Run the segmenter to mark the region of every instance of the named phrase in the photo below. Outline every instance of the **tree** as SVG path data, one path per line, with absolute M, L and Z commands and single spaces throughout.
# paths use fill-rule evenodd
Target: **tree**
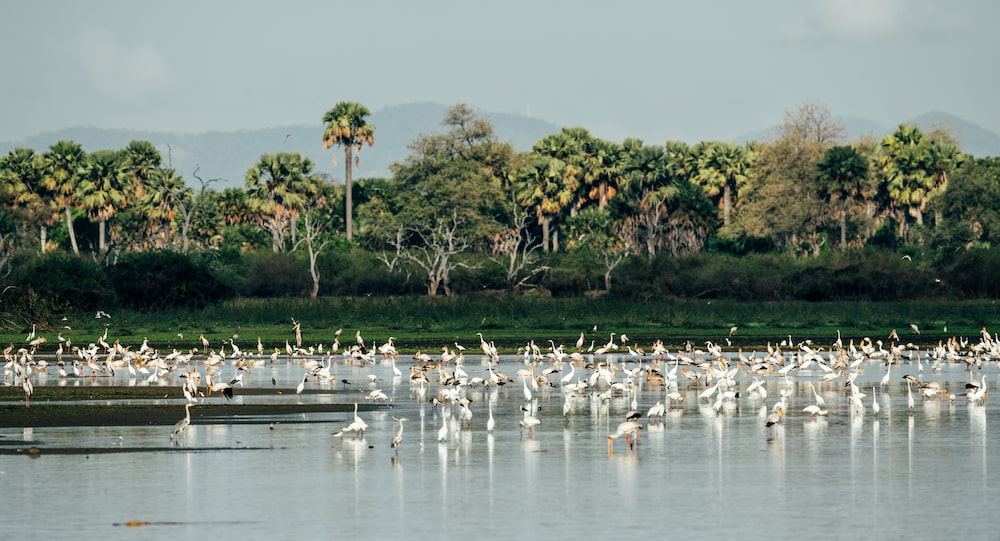
M 512 183 L 509 187 L 510 201 L 507 210 L 509 214 L 507 222 L 508 226 L 491 237 L 491 252 L 488 257 L 504 270 L 507 293 L 513 293 L 519 288 L 527 286 L 532 277 L 549 270 L 548 266 L 538 264 L 540 258 L 537 252 L 541 247 L 528 228 L 530 215 L 528 209 L 517 203 L 515 187 Z
M 141 140 L 132 140 L 121 152 L 122 171 L 126 185 L 130 190 L 128 197 L 132 200 L 138 200 L 143 197 L 151 179 L 162 165 L 162 158 L 159 152 L 149 141 Z
M 446 134 L 421 135 L 409 145 L 410 155 L 402 162 L 392 164 L 393 177 L 358 212 L 365 217 L 364 230 L 371 246 L 390 247 L 401 257 L 423 270 L 428 276 L 428 294 L 435 295 L 440 289 L 449 295 L 448 273 L 462 264 L 452 257 L 472 246 L 483 246 L 500 228 L 495 217 L 503 215 L 501 186 L 511 178 L 515 154 L 509 144 L 498 141 L 489 122 L 479 118 L 467 105 L 459 104 L 447 111 L 443 123 L 450 128 Z M 393 267 L 398 258 L 387 257 L 382 260 Z
M 320 183 L 316 182 L 311 185 L 306 204 L 303 208 L 299 239 L 294 248 L 295 249 L 305 243 L 309 262 L 309 269 L 312 280 L 312 287 L 310 291 L 310 298 L 317 298 L 319 290 L 321 277 L 318 266 L 318 259 L 323 250 L 332 240 L 330 234 L 331 220 L 322 215 L 327 205 L 327 192 Z
M 609 209 L 590 207 L 583 210 L 574 217 L 568 219 L 567 224 L 570 229 L 570 236 L 572 240 L 567 243 L 567 249 L 571 251 L 580 250 L 590 251 L 595 255 L 604 268 L 604 283 L 606 292 L 610 292 L 612 283 L 611 278 L 613 272 L 622 261 L 631 254 L 631 246 L 621 238 L 621 223 L 616 223 Z
M 257 163 L 246 172 L 246 182 L 249 210 L 256 215 L 256 222 L 271 235 L 273 253 L 284 252 L 285 241 L 307 201 L 311 185 L 317 181 L 316 177 L 312 174 L 313 162 L 297 153 L 279 153 L 275 154 L 263 154 Z
M 878 161 L 880 172 L 885 180 L 885 188 L 892 206 L 896 209 L 899 226 L 899 234 L 904 240 L 908 238 L 909 222 L 907 216 L 914 218 L 916 224 L 923 225 L 923 213 L 930 197 L 930 192 L 934 186 L 933 176 L 929 174 L 925 166 L 927 148 L 924 135 L 917 127 L 903 124 L 894 133 L 883 138 L 881 143 L 882 153 Z
M 126 207 L 127 201 L 123 183 L 123 172 L 119 152 L 112 150 L 98 150 L 88 155 L 82 169 L 82 178 L 80 186 L 81 203 L 86 210 L 90 219 L 99 223 L 98 242 L 99 250 L 102 254 L 108 250 L 107 235 L 107 223 L 120 209 Z
M 772 142 L 752 144 L 754 160 L 752 178 L 743 191 L 740 206 L 731 226 L 723 229 L 720 235 L 746 242 L 760 239 L 796 254 L 818 255 L 826 240 L 824 227 L 829 220 L 829 208 L 817 168 L 827 149 L 835 145 L 844 129 L 832 121 L 828 111 L 818 106 L 807 104 L 794 111 L 786 111 L 784 123 L 775 128 Z
M 183 178 L 176 174 L 175 169 L 153 169 L 151 174 L 146 175 L 143 181 L 143 195 L 136 200 L 135 209 L 140 216 L 144 217 L 141 233 L 143 237 L 138 241 L 148 248 L 162 249 L 176 248 L 178 243 L 174 223 L 180 209 L 184 208 L 187 200 L 192 199 L 192 190 L 186 187 Z M 181 234 L 184 238 L 182 252 L 187 252 L 187 229 Z M 182 223 L 182 228 L 189 227 L 190 222 Z
M 952 173 L 948 182 L 948 189 L 931 204 L 934 210 L 944 216 L 943 221 L 934 228 L 934 245 L 952 252 L 975 247 L 992 247 L 1000 243 L 1000 157 L 980 159 L 970 158 L 963 161 Z
M 20 221 L 22 230 L 32 230 L 37 226 L 39 231 L 40 251 L 45 253 L 47 241 L 47 226 L 55 221 L 58 215 L 54 211 L 54 201 L 49 191 L 45 189 L 44 174 L 44 159 L 30 148 L 16 148 L 0 159 L 0 180 L 3 184 L 7 197 Z
M 58 141 L 50 146 L 48 152 L 43 155 L 45 166 L 45 175 L 44 180 L 46 188 L 53 193 L 57 204 L 63 209 L 68 234 L 74 254 L 79 255 L 79 249 L 73 222 L 73 209 L 79 206 L 79 195 L 80 171 L 86 159 L 86 153 L 78 143 L 71 141 Z
M 839 203 L 836 215 L 839 221 L 840 229 L 840 246 L 842 250 L 847 248 L 847 218 L 850 208 L 856 204 L 866 190 L 869 171 L 867 159 L 851 146 L 837 146 L 829 149 L 824 155 L 823 159 L 817 166 L 820 178 L 824 183 L 832 201 Z
M 640 223 L 647 256 L 651 259 L 655 257 L 660 241 L 661 224 L 670 211 L 670 203 L 680 195 L 680 189 L 670 176 L 668 168 L 668 157 L 663 147 L 642 145 L 641 141 L 628 139 L 623 143 L 627 153 L 625 167 L 626 184 L 631 210 L 629 219 Z
M 753 156 L 747 149 L 732 142 L 716 142 L 700 142 L 694 150 L 698 160 L 698 171 L 694 178 L 709 197 L 714 198 L 721 194 L 720 207 L 723 211 L 724 225 L 729 225 L 731 221 L 731 211 L 735 197 L 739 190 L 749 182 L 750 176 L 750 168 Z
M 359 164 L 359 156 L 364 144 L 373 145 L 375 128 L 366 122 L 365 118 L 371 114 L 365 106 L 356 102 L 339 102 L 330 110 L 325 113 L 322 120 L 327 126 L 323 135 L 323 145 L 324 151 L 333 146 L 343 146 L 345 158 L 345 223 L 347 241 L 353 239 L 352 165 L 352 154 L 355 165 Z M 332 162 L 335 167 L 337 161 L 337 157 L 335 153 Z
M 537 222 L 541 225 L 542 231 L 541 245 L 544 251 L 554 251 L 558 249 L 552 241 L 551 224 L 554 217 L 559 215 L 562 210 L 573 201 L 573 191 L 564 182 L 567 167 L 566 163 L 554 157 L 532 153 L 526 165 L 522 167 L 515 181 L 515 197 L 518 204 L 534 209 Z

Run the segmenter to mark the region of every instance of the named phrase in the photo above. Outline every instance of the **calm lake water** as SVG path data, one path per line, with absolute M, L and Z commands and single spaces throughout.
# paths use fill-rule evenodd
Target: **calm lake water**
M 535 390 L 529 403 L 520 384 L 467 390 L 473 419 L 462 422 L 458 405 L 434 406 L 437 383 L 421 394 L 405 377 L 393 378 L 390 362 L 348 367 L 341 356 L 330 367 L 338 382 L 325 394 L 242 396 L 238 387 L 234 401 L 361 402 L 371 389 L 382 389 L 389 397 L 386 408 L 358 414 L 370 425 L 363 437 L 330 435 L 353 420 L 353 413 L 305 414 L 285 417 L 221 419 L 215 424 L 193 424 L 181 444 L 168 449 L 170 426 L 0 428 L 0 444 L 44 449 L 40 457 L 0 455 L 0 481 L 5 491 L 4 539 L 94 538 L 99 539 L 307 539 L 324 537 L 433 539 L 486 535 L 490 538 L 659 537 L 713 539 L 912 538 L 995 537 L 987 510 L 1000 508 L 1000 484 L 989 479 L 1000 458 L 997 400 L 967 404 L 965 382 L 986 375 L 988 388 L 995 392 L 999 369 L 993 360 L 970 372 L 963 363 L 944 364 L 939 372 L 909 360 L 893 367 L 889 385 L 878 386 L 885 369 L 881 361 L 866 361 L 856 381 L 866 395 L 864 412 L 852 414 L 843 378 L 823 383 L 821 369 L 761 377 L 768 398 L 752 398 L 747 390 L 754 377 L 741 371 L 735 377 L 742 396 L 715 411 L 712 399 L 698 398 L 705 388 L 680 377 L 677 388 L 684 399 L 658 422 L 640 420 L 645 426 L 633 451 L 619 438 L 609 456 L 606 442 L 635 399 L 642 413 L 673 389 L 643 383 L 627 394 L 604 400 L 595 393 L 571 392 L 558 387 Z M 304 373 L 301 364 L 283 358 L 275 365 L 255 369 L 244 385 L 293 389 Z M 914 410 L 908 410 L 905 373 L 938 383 L 956 399 L 915 399 Z M 518 429 L 526 404 L 541 421 L 532 438 Z M 764 423 L 783 391 L 787 396 L 786 416 L 773 428 Z M 469 355 L 463 366 L 470 376 L 488 376 L 483 356 Z M 408 417 L 398 453 L 389 447 L 396 426 L 391 416 Z M 816 401 L 814 387 L 830 415 L 812 418 L 801 410 Z M 60 454 L 43 452 L 58 447 L 87 447 L 111 452 Z M 512 376 L 525 361 L 503 355 L 499 367 Z M 46 385 L 94 383 L 48 376 Z M 625 367 L 639 366 L 624 355 L 603 357 Z M 485 430 L 490 408 L 497 424 L 492 435 Z M 569 416 L 562 416 L 566 394 L 573 394 Z M 128 373 L 121 369 L 114 384 L 128 385 Z M 443 443 L 437 439 L 442 425 L 451 428 Z M 405 356 L 398 361 L 405 374 L 412 360 Z M 877 417 L 872 410 L 873 393 L 881 407 Z M 161 385 L 180 385 L 180 379 L 167 379 Z

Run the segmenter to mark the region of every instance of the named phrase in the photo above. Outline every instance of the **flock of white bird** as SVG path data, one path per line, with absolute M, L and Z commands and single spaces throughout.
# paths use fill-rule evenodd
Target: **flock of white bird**
M 468 390 L 519 386 L 525 398 L 518 424 L 522 437 L 532 438 L 540 424 L 536 396 L 562 389 L 564 417 L 573 416 L 578 403 L 587 398 L 598 403 L 625 398 L 630 408 L 608 438 L 608 453 L 621 436 L 632 451 L 644 427 L 641 420 L 657 424 L 667 412 L 683 410 L 685 397 L 695 391 L 700 408 L 722 414 L 742 401 L 751 401 L 769 414 L 762 416 L 769 433 L 777 430 L 791 406 L 792 384 L 801 375 L 811 391 L 813 402 L 801 409 L 811 420 L 831 414 L 816 385 L 842 388 L 850 415 L 862 415 L 870 408 L 874 416 L 880 414 L 879 390 L 886 394 L 894 365 L 916 363 L 917 373 L 904 375 L 908 408 L 911 412 L 917 399 L 955 401 L 958 397 L 935 381 L 922 381 L 923 371 L 938 372 L 948 364 L 961 363 L 970 373 L 964 396 L 969 405 L 982 406 L 989 396 L 982 365 L 995 361 L 1000 368 L 1000 343 L 984 327 L 978 340 L 952 338 L 927 351 L 901 341 L 894 330 L 885 341 L 867 338 L 845 345 L 839 336 L 829 347 L 816 347 L 811 341 L 793 342 L 790 337 L 758 354 L 725 353 L 719 344 L 708 342 L 703 349 L 687 345 L 671 353 L 659 340 L 647 350 L 634 346 L 625 334 L 611 333 L 607 343 L 584 348 L 586 335 L 582 332 L 572 352 L 550 340 L 544 349 L 532 341 L 518 349 L 513 361 L 514 377 L 501 369 L 499 350 L 479 333 L 481 355 L 474 355 L 484 368 L 474 377 L 467 372 L 465 346 L 443 346 L 440 354 L 414 353 L 407 378 L 411 392 L 441 408 L 442 425 L 436 436 L 443 443 L 458 427 L 467 426 L 474 414 Z M 338 329 L 331 346 L 302 347 L 298 322 L 294 342 L 267 352 L 258 337 L 255 351 L 240 349 L 233 337 L 215 351 L 202 335 L 196 348 L 162 354 L 144 341 L 137 349 L 108 342 L 107 332 L 95 342 L 81 348 L 62 338 L 55 352 L 42 352 L 46 340 L 30 333 L 24 346 L 4 348 L 4 386 L 22 385 L 28 407 L 33 390 L 32 376 L 56 370 L 59 378 L 113 376 L 118 370 L 127 370 L 130 377 L 153 385 L 170 378 L 179 378 L 186 399 L 185 416 L 169 433 L 172 444 L 182 441 L 190 424 L 190 409 L 215 391 L 228 399 L 252 369 L 283 361 L 301 364 L 304 372 L 295 392 L 302 393 L 311 380 L 321 385 L 337 382 L 331 369 L 338 363 L 365 366 L 381 361 L 390 363 L 394 379 L 405 375 L 396 365 L 399 354 L 391 337 L 383 345 L 368 347 L 358 330 L 353 345 L 342 348 Z M 353 419 L 332 435 L 339 438 L 349 433 L 361 438 L 368 428 L 355 403 Z M 865 367 L 882 365 L 884 373 L 878 384 L 863 388 L 856 382 Z M 662 389 L 663 394 L 642 413 L 638 400 L 640 388 Z M 389 402 L 389 396 L 376 386 L 381 380 L 372 372 L 366 402 Z M 397 427 L 390 446 L 399 452 L 405 418 L 393 417 Z M 492 434 L 496 426 L 493 400 L 488 400 L 486 430 Z M 769 407 L 766 381 L 780 381 L 777 399 Z

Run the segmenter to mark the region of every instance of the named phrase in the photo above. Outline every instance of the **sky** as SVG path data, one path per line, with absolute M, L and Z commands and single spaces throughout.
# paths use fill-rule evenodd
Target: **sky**
M 730 139 L 780 124 L 785 113 L 809 102 L 827 107 L 835 117 L 863 118 L 889 127 L 934 110 L 948 113 L 1000 133 L 1000 3 L 995 0 L 858 0 L 574 1 L 514 0 L 483 2 L 452 0 L 342 2 L 338 0 L 216 1 L 1 0 L 0 45 L 4 60 L 0 86 L 0 141 L 12 141 L 65 127 L 96 127 L 191 133 L 317 123 L 339 101 L 359 101 L 373 111 L 413 102 L 466 103 L 482 111 L 530 116 L 561 126 L 581 126 L 608 140 L 637 137 L 649 143 Z

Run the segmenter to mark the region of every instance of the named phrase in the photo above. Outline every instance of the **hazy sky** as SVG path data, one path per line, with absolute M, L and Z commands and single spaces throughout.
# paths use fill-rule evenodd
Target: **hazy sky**
M 806 102 L 822 103 L 836 116 L 864 118 L 890 126 L 930 111 L 944 111 L 1000 133 L 1000 3 L 995 0 L 862 0 L 576 1 L 514 0 L 483 2 L 464 0 L 393 1 L 203 1 L 1 0 L 0 45 L 4 58 L 0 87 L 0 141 L 10 141 L 64 127 L 83 126 L 190 132 L 315 123 L 338 101 L 360 101 L 375 112 L 392 105 L 426 101 L 449 105 L 462 101 L 485 111 L 515 113 L 540 118 L 561 126 L 582 126 L 609 140 L 638 137 L 653 145 L 672 140 L 728 139 L 780 123 L 784 112 Z

